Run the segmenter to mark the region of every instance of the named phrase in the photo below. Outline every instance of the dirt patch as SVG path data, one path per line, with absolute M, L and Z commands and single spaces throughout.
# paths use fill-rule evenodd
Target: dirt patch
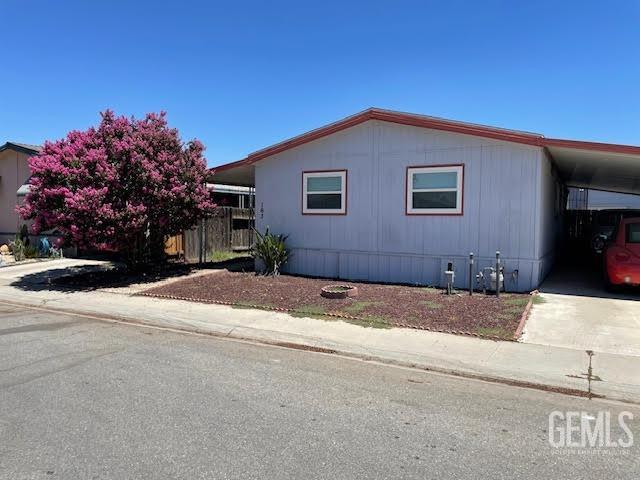
M 177 297 L 201 302 L 220 303 L 243 307 L 288 311 L 298 316 L 308 316 L 320 318 L 332 318 L 339 317 L 366 326 L 384 328 L 399 326 L 477 335 L 485 337 L 512 340 L 530 296 L 526 294 L 504 294 L 499 297 L 477 294 L 471 297 L 467 294 L 447 295 L 440 289 L 420 287 L 352 282 L 346 284 L 357 286 L 359 293 L 358 298 L 328 299 L 320 295 L 321 288 L 331 283 L 327 280 L 285 275 L 270 277 L 238 272 L 221 272 L 214 275 L 205 275 L 176 282 L 145 291 L 143 295 Z

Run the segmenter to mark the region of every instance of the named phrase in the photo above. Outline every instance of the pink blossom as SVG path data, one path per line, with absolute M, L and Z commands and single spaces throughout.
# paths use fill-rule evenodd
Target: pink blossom
M 41 152 L 30 159 L 31 176 L 31 189 L 18 211 L 24 219 L 33 219 L 32 230 L 36 233 L 44 230 L 55 229 L 61 233 L 64 241 L 83 247 L 98 247 L 107 245 L 111 249 L 125 251 L 150 228 L 164 235 L 176 234 L 195 225 L 213 206 L 205 185 L 206 171 L 203 145 L 196 140 L 183 144 L 177 130 L 168 127 L 165 112 L 148 114 L 144 119 L 126 118 L 108 110 L 103 112 L 100 124 L 85 131 L 70 131 L 64 139 L 45 143 Z

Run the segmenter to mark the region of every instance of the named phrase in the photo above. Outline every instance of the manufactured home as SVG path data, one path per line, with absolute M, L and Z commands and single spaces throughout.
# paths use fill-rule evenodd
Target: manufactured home
M 293 255 L 285 270 L 291 273 L 331 278 L 443 286 L 446 271 L 451 265 L 456 273 L 455 287 L 468 287 L 468 257 L 473 251 L 476 272 L 495 263 L 496 250 L 501 253 L 507 291 L 527 291 L 537 287 L 553 266 L 562 238 L 562 228 L 569 186 L 640 194 L 640 147 L 547 138 L 543 135 L 379 109 L 370 109 L 256 152 L 239 161 L 213 168 L 211 181 L 255 187 L 256 228 L 289 235 L 288 243 Z

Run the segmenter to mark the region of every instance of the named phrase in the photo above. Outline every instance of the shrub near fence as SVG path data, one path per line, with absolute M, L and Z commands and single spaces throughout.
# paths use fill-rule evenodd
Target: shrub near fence
M 179 249 L 186 263 L 193 263 L 210 261 L 213 257 L 214 252 L 221 252 L 244 251 L 249 250 L 254 240 L 254 234 L 252 228 L 254 224 L 254 210 L 247 208 L 225 207 L 217 207 L 212 216 L 202 220 L 200 224 L 192 229 L 185 231 L 180 240 L 173 236 L 167 241 L 166 248 L 167 254 L 180 255 Z

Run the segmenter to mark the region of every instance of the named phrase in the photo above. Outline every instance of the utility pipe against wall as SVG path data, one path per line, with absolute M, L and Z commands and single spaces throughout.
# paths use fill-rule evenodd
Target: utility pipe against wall
M 496 251 L 496 265 L 495 269 L 496 275 L 496 296 L 499 297 L 500 295 L 500 251 Z
M 472 296 L 473 294 L 473 287 L 474 265 L 474 255 L 472 251 L 469 255 L 469 295 Z
M 446 293 L 450 296 L 453 292 L 453 284 L 455 280 L 455 274 L 453 270 L 453 263 L 449 262 L 447 266 L 447 270 L 445 271 L 446 283 Z

